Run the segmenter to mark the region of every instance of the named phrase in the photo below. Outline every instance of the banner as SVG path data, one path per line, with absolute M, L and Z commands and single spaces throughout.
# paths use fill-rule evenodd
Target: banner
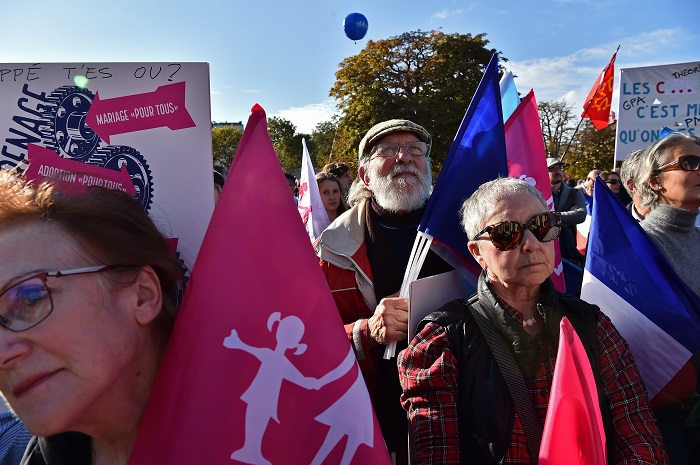
M 0 64 L 0 168 L 24 172 L 28 179 L 58 178 L 68 189 L 79 190 L 95 185 L 123 190 L 136 198 L 165 235 L 177 240 L 179 255 L 188 270 L 192 267 L 214 207 L 209 82 L 208 63 L 64 63 Z
M 620 84 L 618 118 L 615 149 L 615 161 L 624 160 L 630 152 L 644 148 L 657 139 L 663 126 L 694 135 L 700 136 L 700 61 L 686 63 L 647 67 L 620 69 Z

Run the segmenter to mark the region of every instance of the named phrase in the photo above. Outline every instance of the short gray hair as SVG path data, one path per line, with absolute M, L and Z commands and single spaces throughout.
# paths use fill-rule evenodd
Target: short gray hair
M 484 221 L 493 213 L 497 202 L 506 198 L 526 195 L 530 195 L 541 203 L 544 209 L 548 211 L 546 201 L 538 190 L 530 184 L 517 178 L 506 177 L 497 179 L 482 184 L 463 204 L 460 210 L 460 219 L 462 227 L 470 241 L 485 227 Z
M 642 157 L 643 150 L 637 150 L 630 153 L 622 163 L 620 167 L 620 173 L 619 173 L 623 186 L 631 196 L 633 192 L 628 185 L 628 181 L 631 180 L 636 184 L 639 177 L 639 173 Z
M 688 142 L 694 143 L 700 147 L 700 139 L 694 136 L 676 132 L 657 140 L 644 149 L 641 155 L 642 159 L 638 171 L 639 179 L 635 179 L 636 190 L 641 200 L 641 206 L 652 206 L 652 208 L 659 203 L 659 193 L 651 188 L 650 182 L 654 177 L 660 181 L 663 179 L 664 173 L 653 174 L 663 164 L 669 151 Z

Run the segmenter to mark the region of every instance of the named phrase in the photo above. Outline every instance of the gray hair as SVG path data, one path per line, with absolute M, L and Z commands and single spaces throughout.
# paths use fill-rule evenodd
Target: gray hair
M 484 221 L 493 213 L 497 203 L 503 199 L 525 195 L 530 195 L 541 203 L 544 209 L 548 210 L 546 202 L 542 195 L 535 187 L 528 183 L 519 179 L 508 177 L 496 179 L 482 184 L 463 204 L 460 210 L 460 219 L 462 227 L 469 239 L 472 240 L 485 226 Z
M 349 206 L 351 207 L 364 199 L 368 199 L 372 197 L 372 193 L 359 176 L 355 178 L 349 189 L 348 193 L 348 197 L 347 201 Z
M 630 153 L 622 163 L 620 167 L 620 172 L 619 174 L 623 185 L 630 195 L 634 193 L 628 185 L 628 181 L 631 180 L 635 185 L 639 177 L 639 172 L 642 160 L 642 156 L 643 150 L 637 150 Z
M 644 149 L 641 155 L 641 161 L 638 172 L 639 178 L 635 180 L 636 190 L 641 200 L 641 206 L 652 206 L 652 208 L 659 203 L 659 193 L 651 188 L 650 182 L 654 177 L 660 182 L 663 178 L 665 173 L 654 174 L 654 171 L 664 164 L 668 153 L 675 148 L 683 145 L 688 142 L 694 143 L 700 146 L 700 139 L 694 136 L 676 132 L 657 140 Z

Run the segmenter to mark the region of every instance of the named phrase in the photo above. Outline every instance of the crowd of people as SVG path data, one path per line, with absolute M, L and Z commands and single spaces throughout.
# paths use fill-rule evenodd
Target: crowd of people
M 586 218 L 585 194 L 591 196 L 592 182 L 577 189 L 564 182 L 565 163 L 556 158 L 547 158 L 555 210 L 550 212 L 542 195 L 526 181 L 503 177 L 483 184 L 463 203 L 459 216 L 470 254 L 481 268 L 476 294 L 469 299 L 452 301 L 423 319 L 414 338 L 408 339 L 409 300 L 398 295 L 420 222 L 432 188 L 430 152 L 432 137 L 425 128 L 403 118 L 381 122 L 369 129 L 359 144 L 357 178 L 341 163 L 327 165 L 316 179 L 331 223 L 313 245 L 364 379 L 386 443 L 394 464 L 536 464 L 556 364 L 560 319 L 567 317 L 581 339 L 594 375 L 607 444 L 608 464 L 700 464 L 697 437 L 700 425 L 692 421 L 692 398 L 665 412 L 653 411 L 632 352 L 609 318 L 596 306 L 555 289 L 550 278 L 554 268 L 555 238 L 559 237 L 563 255 L 582 262 L 575 252 L 575 225 Z M 36 186 L 9 172 L 0 174 L 0 244 L 6 244 L 0 276 L 0 390 L 16 417 L 7 417 L 14 433 L 0 436 L 0 463 L 9 465 L 126 464 L 175 318 L 180 265 L 162 234 L 136 201 L 122 192 L 93 187 L 80 196 L 61 193 L 49 182 Z M 623 185 L 632 199 L 628 208 L 689 288 L 700 296 L 700 230 L 695 224 L 700 206 L 700 140 L 683 134 L 672 134 L 629 156 L 619 172 L 597 172 L 613 191 Z M 431 250 L 418 277 L 434 276 L 453 268 Z M 398 343 L 399 359 L 384 359 L 384 348 L 391 343 Z M 664 425 L 679 426 L 688 426 L 681 438 L 664 432 Z M 289 175 L 289 187 L 294 195 L 297 180 Z M 214 181 L 223 186 L 223 176 L 215 172 Z M 526 395 L 513 396 L 514 385 Z

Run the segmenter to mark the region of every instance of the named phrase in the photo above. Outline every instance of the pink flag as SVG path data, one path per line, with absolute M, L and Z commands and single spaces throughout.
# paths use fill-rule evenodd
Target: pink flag
M 165 354 L 130 458 L 129 465 L 178 465 L 295 464 L 330 465 L 391 464 L 365 385 L 333 300 L 298 213 L 268 135 L 265 111 L 255 104 L 196 262 L 180 312 Z
M 540 451 L 539 465 L 606 465 L 606 440 L 602 422 L 596 385 L 588 357 L 580 340 L 568 319 L 564 317 L 561 321 L 558 353 L 552 383 L 551 392 Z
M 313 243 L 330 224 L 330 220 L 324 206 L 315 177 L 315 173 L 307 147 L 305 139 L 302 139 L 303 152 L 302 159 L 302 165 L 300 177 L 299 198 L 297 206 L 301 217 L 311 241 Z
M 505 125 L 505 134 L 509 176 L 521 179 L 536 187 L 545 199 L 550 210 L 554 210 L 553 198 L 546 161 L 546 154 L 537 105 L 533 89 L 524 97 Z M 557 290 L 565 292 L 564 272 L 558 240 L 555 245 L 555 267 L 551 278 Z

